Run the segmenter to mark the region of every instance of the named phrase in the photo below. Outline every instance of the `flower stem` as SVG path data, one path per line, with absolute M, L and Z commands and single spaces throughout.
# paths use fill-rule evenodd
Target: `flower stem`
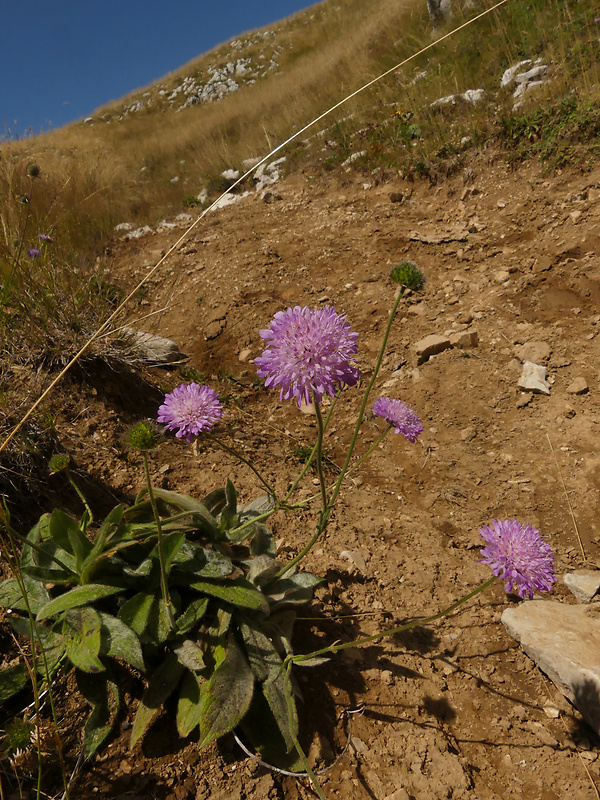
M 360 407 L 356 424 L 348 452 L 342 469 L 329 500 L 329 507 L 333 507 L 338 495 L 343 481 L 346 475 L 356 444 L 359 432 L 370 393 L 377 378 L 386 348 L 392 325 L 400 302 L 406 288 L 402 286 L 391 310 L 386 328 L 374 370 L 366 390 Z
M 382 637 L 394 635 L 410 629 L 417 626 L 427 624 L 437 620 L 451 613 L 457 608 L 484 590 L 496 580 L 496 576 L 493 576 L 478 587 L 449 606 L 445 609 L 427 618 L 416 618 L 407 623 L 395 628 L 379 632 L 376 634 L 350 642 L 339 644 L 335 643 L 329 646 L 310 653 L 296 656 L 288 656 L 288 659 L 294 663 L 299 663 L 329 653 L 334 653 L 352 647 L 360 646 L 377 640 Z
M 328 525 L 331 511 L 335 503 L 343 481 L 349 470 L 349 466 L 359 433 L 368 399 L 380 369 L 390 332 L 400 301 L 403 296 L 405 287 L 401 287 L 390 314 L 372 377 L 364 394 L 353 435 L 347 455 L 339 476 L 333 487 L 332 493 L 327 500 L 316 528 L 307 545 L 276 574 L 273 580 L 279 579 L 297 564 L 312 548 Z M 327 495 L 322 486 L 321 496 Z
M 149 498 L 151 505 L 156 525 L 157 533 L 157 542 L 160 570 L 160 580 L 163 599 L 165 603 L 170 624 L 173 630 L 175 626 L 173 608 L 168 586 L 166 563 L 164 554 L 162 526 L 150 477 L 147 451 L 142 450 L 144 469 Z
M 322 448 L 324 432 L 324 427 L 320 404 L 315 400 L 314 404 L 317 420 L 318 430 L 316 446 L 316 465 L 319 482 L 323 508 L 321 513 L 323 518 L 327 511 L 328 499 L 323 469 L 322 456 Z
M 300 473 L 290 488 L 283 502 L 286 503 L 294 492 L 302 478 L 304 477 L 316 455 L 317 443 L 315 443 L 310 455 L 303 467 Z M 324 423 L 324 431 L 326 430 L 338 399 L 339 399 L 341 392 L 338 392 L 334 398 L 329 409 L 327 416 Z
M 268 493 L 275 501 L 278 506 L 279 504 L 275 491 L 272 486 L 268 483 L 250 461 L 243 456 L 235 449 L 227 445 L 221 440 L 210 433 L 205 433 L 206 436 L 224 450 L 249 467 L 266 489 Z

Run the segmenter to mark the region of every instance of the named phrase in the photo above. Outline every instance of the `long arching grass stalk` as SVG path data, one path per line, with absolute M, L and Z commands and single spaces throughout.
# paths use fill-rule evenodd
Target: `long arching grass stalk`
M 415 59 L 479 20 L 506 4 L 509 0 L 500 0 L 496 4 L 455 28 L 443 36 L 427 45 L 363 85 L 358 89 L 346 96 L 274 148 L 256 164 L 243 174 L 200 214 L 197 218 L 157 262 L 152 268 L 148 270 L 136 285 L 118 305 L 106 320 L 74 355 L 14 427 L 0 446 L 0 453 L 5 450 L 25 423 L 67 373 L 81 358 L 98 338 L 108 330 L 113 322 L 145 283 L 151 278 L 172 253 L 176 251 L 201 221 L 219 202 L 245 179 L 285 147 L 339 108 Z

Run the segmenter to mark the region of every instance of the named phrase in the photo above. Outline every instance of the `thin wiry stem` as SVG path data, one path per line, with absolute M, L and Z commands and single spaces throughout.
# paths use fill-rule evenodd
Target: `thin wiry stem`
M 427 45 L 348 95 L 296 132 L 281 144 L 272 150 L 257 163 L 242 175 L 210 205 L 206 208 L 190 226 L 147 273 L 139 281 L 106 320 L 72 358 L 30 408 L 0 446 L 0 453 L 4 450 L 29 418 L 70 369 L 87 351 L 93 343 L 112 323 L 144 284 L 148 281 L 171 254 L 177 250 L 206 215 L 228 194 L 254 171 L 264 164 L 283 148 L 346 103 L 430 49 L 486 16 L 508 2 L 510 0 L 500 0 L 499 2 L 446 34 Z

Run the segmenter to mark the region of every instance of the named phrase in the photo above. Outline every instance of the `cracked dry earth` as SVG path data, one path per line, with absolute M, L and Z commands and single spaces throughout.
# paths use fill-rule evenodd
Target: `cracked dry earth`
M 488 578 L 488 568 L 477 563 L 481 526 L 496 518 L 517 518 L 538 528 L 556 550 L 558 576 L 585 565 L 600 566 L 599 491 L 600 170 L 544 176 L 535 162 L 511 171 L 504 162 L 481 157 L 466 171 L 434 186 L 389 174 L 378 182 L 352 172 L 327 180 L 299 174 L 277 184 L 276 199 L 267 204 L 256 194 L 204 218 L 149 282 L 137 316 L 167 308 L 138 326 L 174 340 L 212 386 L 230 397 L 220 433 L 246 453 L 282 493 L 299 469 L 294 449 L 314 442 L 315 418 L 257 385 L 252 361 L 262 350 L 258 331 L 286 306 L 333 304 L 359 333 L 359 354 L 365 379 L 371 374 L 396 288 L 388 279 L 391 266 L 409 257 L 427 276 L 425 289 L 402 300 L 375 391 L 408 401 L 426 427 L 416 445 L 391 434 L 346 484 L 326 538 L 308 555 L 307 568 L 325 577 L 314 606 L 296 625 L 296 643 L 299 651 L 371 634 L 413 616 L 434 614 Z M 522 602 L 496 584 L 451 616 L 398 637 L 334 656 L 329 664 L 301 673 L 303 736 L 317 769 L 328 766 L 350 741 L 344 756 L 321 777 L 326 797 L 386 800 L 594 800 L 600 780 L 599 739 L 504 629 L 499 617 L 507 605 Z M 245 757 L 232 739 L 199 754 L 193 742 L 176 741 L 165 722 L 157 722 L 144 749 L 127 750 L 127 718 L 120 733 L 75 785 L 75 796 L 215 800 L 314 797 L 307 782 L 271 774 Z M 245 502 L 262 493 L 250 471 L 204 442 L 195 453 L 182 442 L 169 441 L 156 455 L 155 476 L 165 487 L 200 496 L 231 477 Z M 95 412 L 93 453 L 81 422 L 59 421 L 80 464 L 117 491 L 134 492 L 140 481 L 138 465 L 117 460 L 116 444 L 137 400 L 120 392 L 129 413 Z M 113 244 L 108 259 L 109 278 L 130 289 L 179 237 L 180 229 Z M 340 465 L 359 404 L 358 391 L 345 392 L 330 429 L 327 456 Z M 282 556 L 296 552 L 311 533 L 316 511 L 292 518 L 279 514 L 273 523 Z M 478 334 L 440 353 L 419 364 L 414 345 L 426 336 L 467 331 Z M 550 395 L 523 394 L 517 386 L 524 360 L 531 358 L 547 366 Z M 381 427 L 370 415 L 359 436 L 362 453 Z M 182 381 L 178 374 L 155 370 L 166 389 Z M 552 595 L 566 603 L 576 602 L 559 580 Z M 315 478 L 309 477 L 299 496 L 315 493 Z M 342 712 L 361 706 L 350 727 Z M 82 411 L 74 402 L 71 419 Z

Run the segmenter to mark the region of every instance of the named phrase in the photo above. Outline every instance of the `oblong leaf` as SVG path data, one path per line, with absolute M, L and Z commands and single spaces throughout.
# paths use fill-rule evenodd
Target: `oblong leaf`
M 121 620 L 111 615 L 100 612 L 102 641 L 101 654 L 120 659 L 142 672 L 146 670 L 140 640 L 134 631 Z
M 294 747 L 294 742 L 298 734 L 298 717 L 294 694 L 289 674 L 286 670 L 280 669 L 269 677 L 262 685 L 262 690 L 286 744 L 287 751 L 291 752 Z
M 224 657 L 204 686 L 201 697 L 200 730 L 199 749 L 232 730 L 241 720 L 250 706 L 254 689 L 254 676 L 242 650 L 237 644 L 234 637 L 230 635 L 228 639 Z
M 152 721 L 158 713 L 162 705 L 175 689 L 180 679 L 184 669 L 174 653 L 169 653 L 162 663 L 156 669 L 150 678 L 147 688 L 144 692 L 136 713 L 132 729 L 130 744 L 131 750 L 145 733 Z
M 242 578 L 240 578 L 230 581 L 213 582 L 209 581 L 198 581 L 190 584 L 191 588 L 197 591 L 220 599 L 230 604 L 238 607 L 261 611 L 268 615 L 269 611 L 269 605 L 267 601 L 260 591 L 255 588 L 251 583 Z
M 29 677 L 29 673 L 26 665 L 18 663 L 0 670 L 0 705 L 19 692 L 27 684 Z
M 84 746 L 83 751 L 86 759 L 91 757 L 105 740 L 112 730 L 120 708 L 120 695 L 118 686 L 108 675 L 98 676 L 91 676 L 78 670 L 76 674 L 78 689 L 92 706 L 92 710 L 84 728 Z
M 179 735 L 184 738 L 188 736 L 198 725 L 200 721 L 201 709 L 201 701 L 202 691 L 206 684 L 206 680 L 200 676 L 186 670 L 181 685 L 178 703 L 176 722 Z
M 105 667 L 99 658 L 101 643 L 101 622 L 99 614 L 94 609 L 86 607 L 69 610 L 63 626 L 63 633 L 66 655 L 75 666 L 85 672 L 95 673 L 104 671 Z
M 6 608 L 27 612 L 27 605 L 34 615 L 51 599 L 43 583 L 23 576 L 23 587 L 27 593 L 27 604 L 26 602 L 22 592 L 22 587 L 19 581 L 12 579 L 5 580 L 0 585 L 0 606 Z
M 38 621 L 72 608 L 81 607 L 101 598 L 107 597 L 123 590 L 118 586 L 109 586 L 101 584 L 87 584 L 83 586 L 78 586 L 63 594 L 55 598 L 41 608 L 36 617 Z

